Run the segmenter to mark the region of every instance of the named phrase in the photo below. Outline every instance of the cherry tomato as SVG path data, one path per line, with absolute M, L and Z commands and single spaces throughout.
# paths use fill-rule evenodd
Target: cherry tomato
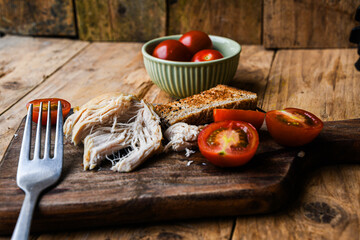
M 180 42 L 176 40 L 169 39 L 164 41 L 157 45 L 152 54 L 155 57 L 166 60 L 179 61 L 190 61 L 192 55 L 189 51 L 186 46 L 185 46 Z
M 233 167 L 240 166 L 246 163 L 254 156 L 259 144 L 259 139 L 257 131 L 251 124 L 240 121 L 222 121 L 210 124 L 203 129 L 199 134 L 198 139 L 198 145 L 201 153 L 205 157 L 212 163 L 215 165 L 223 167 Z
M 26 106 L 28 108 L 32 103 L 33 105 L 33 114 L 32 121 L 36 123 L 37 123 L 39 114 L 40 105 L 41 101 L 43 103 L 42 112 L 42 125 L 46 125 L 47 123 L 47 119 L 48 101 L 50 101 L 51 120 L 51 124 L 55 124 L 57 119 L 57 115 L 58 101 L 61 101 L 62 105 L 62 109 L 63 117 L 64 119 L 68 114 L 71 108 L 71 104 L 67 101 L 63 99 L 55 98 L 48 98 L 46 99 L 38 99 L 30 101 Z
M 182 35 L 182 37 L 178 40 L 182 43 L 189 49 L 192 55 L 193 55 L 199 51 L 205 49 L 211 49 L 212 47 L 212 42 L 210 38 L 206 33 L 199 31 L 190 31 Z
M 223 56 L 219 51 L 210 49 L 206 49 L 198 52 L 193 56 L 191 60 L 192 62 L 196 62 L 209 61 L 223 58 Z
M 304 110 L 299 109 L 295 108 L 287 108 L 283 110 L 276 110 L 270 111 L 266 113 L 266 121 L 267 127 L 269 132 L 276 142 L 282 145 L 287 146 L 301 146 L 306 144 L 310 142 L 318 136 L 323 127 L 323 122 L 317 117 L 313 114 Z
M 260 129 L 264 121 L 265 117 L 265 113 L 250 110 L 232 109 L 214 109 L 213 114 L 215 123 L 216 122 L 227 120 L 231 120 L 242 121 L 247 122 L 253 125 L 257 130 Z

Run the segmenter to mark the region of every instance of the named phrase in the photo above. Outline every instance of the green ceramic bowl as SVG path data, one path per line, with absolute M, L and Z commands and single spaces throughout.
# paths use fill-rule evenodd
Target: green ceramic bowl
M 226 84 L 233 79 L 237 69 L 241 50 L 241 46 L 236 42 L 230 39 L 222 37 L 209 35 L 213 44 L 213 48 L 219 51 L 223 54 L 224 58 L 205 62 L 182 62 L 165 60 L 153 57 L 152 53 L 156 46 L 161 42 L 168 39 L 179 39 L 182 35 L 173 35 L 155 39 L 143 44 L 142 51 L 145 67 L 152 81 L 160 88 L 174 97 L 179 98 L 183 98 L 195 94 L 213 87 L 219 84 Z

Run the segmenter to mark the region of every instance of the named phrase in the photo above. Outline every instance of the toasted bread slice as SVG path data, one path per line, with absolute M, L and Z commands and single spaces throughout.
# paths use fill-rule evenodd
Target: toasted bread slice
M 213 121 L 213 109 L 219 108 L 232 109 L 256 109 L 257 105 L 257 94 L 252 92 L 241 90 L 224 85 L 219 85 L 215 87 L 195 95 L 176 101 L 161 105 L 155 106 L 155 110 L 162 120 L 163 123 L 168 126 L 172 125 L 178 122 L 183 122 L 194 125 L 199 125 L 208 123 Z

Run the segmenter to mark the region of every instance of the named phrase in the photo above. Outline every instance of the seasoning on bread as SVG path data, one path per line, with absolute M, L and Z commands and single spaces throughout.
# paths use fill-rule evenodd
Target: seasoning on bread
M 257 94 L 252 92 L 241 90 L 224 85 L 218 85 L 215 87 L 210 89 L 189 97 L 176 101 L 161 105 L 155 106 L 155 110 L 162 120 L 163 123 L 168 126 L 172 125 L 178 122 L 183 122 L 194 125 L 199 125 L 208 123 L 213 121 L 213 109 L 219 108 L 232 109 L 255 109 L 257 106 Z

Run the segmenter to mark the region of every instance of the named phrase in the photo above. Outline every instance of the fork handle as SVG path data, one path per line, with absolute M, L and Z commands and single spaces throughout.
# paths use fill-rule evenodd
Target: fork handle
M 28 239 L 31 225 L 32 218 L 34 210 L 39 194 L 38 192 L 26 192 L 25 196 L 20 213 L 11 239 L 14 240 L 24 240 Z

